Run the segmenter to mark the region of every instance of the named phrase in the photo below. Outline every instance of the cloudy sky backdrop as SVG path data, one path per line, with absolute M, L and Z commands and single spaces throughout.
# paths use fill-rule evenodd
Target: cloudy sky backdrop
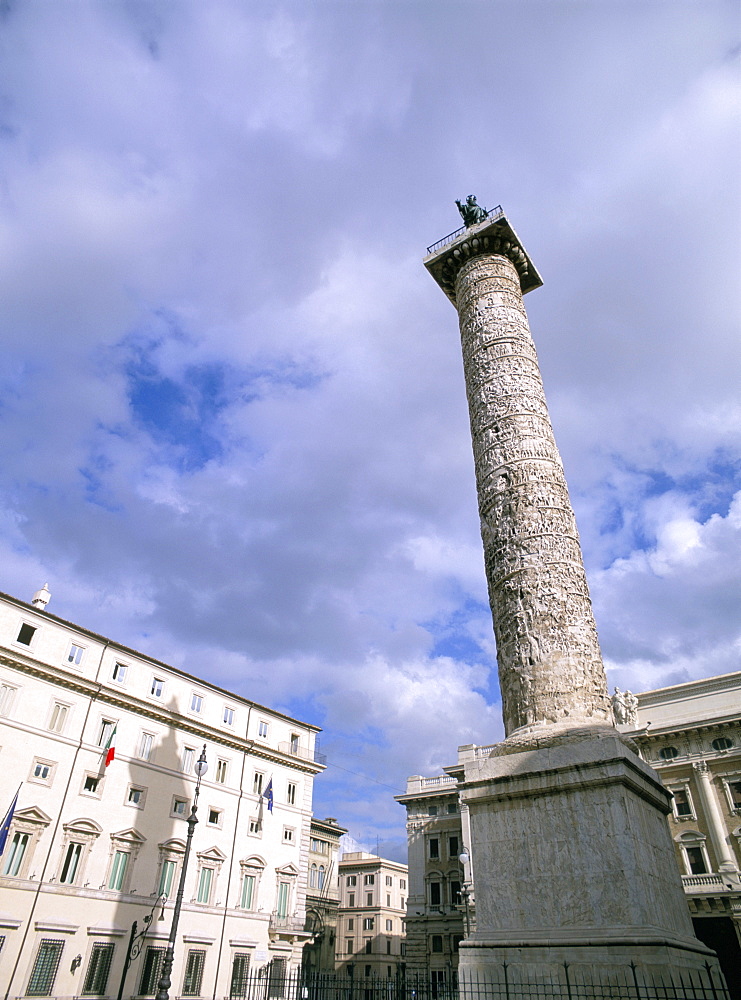
M 545 280 L 526 302 L 579 524 L 610 683 L 638 690 L 741 669 L 741 427 L 739 333 L 739 48 L 737 3 L 720 0 L 534 0 L 269 3 L 170 0 L 40 3 L 6 0 L 0 12 L 0 589 L 26 600 L 48 579 L 54 613 L 319 726 L 330 766 L 316 784 L 316 812 L 337 817 L 357 840 L 390 856 L 403 857 L 403 811 L 393 800 L 409 773 L 435 774 L 463 742 L 491 743 L 502 735 L 493 638 L 486 594 L 456 313 L 420 264 L 426 247 L 460 225 L 453 200 L 474 192 L 487 207 L 501 203 Z

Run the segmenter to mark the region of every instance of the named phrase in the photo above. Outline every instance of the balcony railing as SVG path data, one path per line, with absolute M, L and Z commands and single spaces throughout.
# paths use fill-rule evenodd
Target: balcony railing
M 709 874 L 689 875 L 683 875 L 682 880 L 685 891 L 689 893 L 698 892 L 696 893 L 721 892 L 728 889 L 720 874 Z
M 301 746 L 293 742 L 279 742 L 278 747 L 280 752 L 306 760 L 312 761 L 321 765 L 326 765 L 327 761 L 327 756 L 316 749 L 312 750 Z
M 453 242 L 470 227 L 464 226 L 443 238 L 427 248 L 427 253 L 430 254 Z M 494 208 L 487 211 L 487 215 L 483 221 L 492 221 L 503 216 L 503 211 L 500 204 Z

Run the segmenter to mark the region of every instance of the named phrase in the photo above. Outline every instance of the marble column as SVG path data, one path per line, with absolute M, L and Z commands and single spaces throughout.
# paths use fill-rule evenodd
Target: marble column
M 722 816 L 709 770 L 706 761 L 699 761 L 692 764 L 696 776 L 699 797 L 716 857 L 719 872 L 738 872 L 738 866 L 728 843 Z
M 463 978 L 498 978 L 504 969 L 528 983 L 549 982 L 566 966 L 580 965 L 596 986 L 625 971 L 632 962 L 645 978 L 668 979 L 674 969 L 700 974 L 707 962 L 717 972 L 712 953 L 695 939 L 666 819 L 671 798 L 654 771 L 639 758 L 631 741 L 615 730 L 574 515 L 547 407 L 522 295 L 542 282 L 508 220 L 500 213 L 430 248 L 425 265 L 458 311 L 469 409 L 486 573 L 495 632 L 506 739 L 485 754 L 466 756 L 459 785 L 461 801 L 470 815 L 470 851 L 475 871 L 476 927 L 460 945 L 460 967 Z

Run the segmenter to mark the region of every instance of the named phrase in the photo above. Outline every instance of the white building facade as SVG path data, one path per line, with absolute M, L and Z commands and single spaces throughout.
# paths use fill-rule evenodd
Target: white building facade
M 313 779 L 323 768 L 315 749 L 317 728 L 266 708 L 58 618 L 37 607 L 0 594 L 0 813 L 21 787 L 0 865 L 0 983 L 4 997 L 96 997 L 117 995 L 134 922 L 147 932 L 126 976 L 123 997 L 155 995 L 184 856 L 187 827 L 196 784 L 194 765 L 204 747 L 209 769 L 202 778 L 195 831 L 188 866 L 170 993 L 171 997 L 242 996 L 248 972 L 265 968 L 271 994 L 278 995 L 283 974 L 299 965 L 306 940 L 306 899 Z M 106 745 L 115 745 L 115 758 L 105 767 Z
M 373 977 L 394 978 L 405 972 L 405 952 L 404 941 L 408 874 L 406 865 L 363 852 L 350 852 L 343 855 L 339 863 L 340 885 L 340 906 L 337 924 L 336 949 L 336 970 L 355 979 Z

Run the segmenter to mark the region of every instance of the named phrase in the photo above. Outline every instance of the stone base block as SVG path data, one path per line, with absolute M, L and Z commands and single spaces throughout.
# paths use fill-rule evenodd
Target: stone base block
M 610 726 L 566 732 L 561 727 L 549 740 L 547 732 L 497 749 L 492 756 L 467 762 L 460 795 L 470 814 L 471 855 L 475 890 L 475 930 L 460 946 L 461 975 L 482 975 L 503 964 L 557 969 L 565 963 L 607 969 L 627 968 L 631 962 L 655 975 L 663 971 L 718 969 L 714 954 L 695 938 L 666 820 L 671 799 L 653 770 L 644 763 Z

